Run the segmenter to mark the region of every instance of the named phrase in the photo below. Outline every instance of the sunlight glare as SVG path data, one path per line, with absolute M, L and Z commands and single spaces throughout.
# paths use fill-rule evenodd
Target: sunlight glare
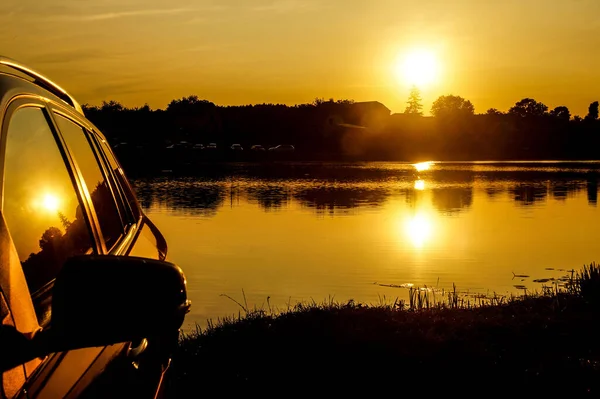
M 57 196 L 49 193 L 43 197 L 42 204 L 45 209 L 50 212 L 57 212 L 59 207 L 59 200 Z
M 430 239 L 432 231 L 432 227 L 430 219 L 424 213 L 418 213 L 406 221 L 405 226 L 405 232 L 408 237 L 416 248 L 420 248 Z
M 423 49 L 419 49 L 406 54 L 397 64 L 397 73 L 398 77 L 403 83 L 421 88 L 435 82 L 438 78 L 439 68 L 437 58 L 433 52 Z
M 414 189 L 416 190 L 423 191 L 425 188 L 425 181 L 423 180 L 416 180 L 414 184 Z
M 418 172 L 429 170 L 433 164 L 433 162 L 429 161 L 428 162 L 424 162 L 413 164 L 413 165 Z

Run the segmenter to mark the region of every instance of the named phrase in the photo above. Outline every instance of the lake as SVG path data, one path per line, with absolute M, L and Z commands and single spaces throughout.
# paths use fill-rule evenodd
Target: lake
M 184 327 L 205 326 L 207 320 L 237 314 L 242 310 L 235 300 L 246 306 L 284 309 L 298 301 L 353 300 L 370 303 L 408 298 L 408 286 L 443 290 L 455 286 L 465 294 L 502 295 L 520 294 L 560 283 L 570 270 L 600 259 L 600 239 L 597 202 L 600 162 L 475 162 L 471 163 L 335 163 L 207 164 L 201 175 L 191 177 L 166 174 L 160 177 L 137 179 L 133 182 L 145 211 L 165 235 L 169 245 L 168 259 L 184 269 L 188 282 L 188 293 L 193 305 Z

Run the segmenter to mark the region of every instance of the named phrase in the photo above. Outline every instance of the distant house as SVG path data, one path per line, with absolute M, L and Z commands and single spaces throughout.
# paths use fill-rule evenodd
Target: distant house
M 351 105 L 349 118 L 351 122 L 358 125 L 376 129 L 384 125 L 388 120 L 392 112 L 383 104 L 377 101 L 369 101 L 367 102 L 358 102 Z

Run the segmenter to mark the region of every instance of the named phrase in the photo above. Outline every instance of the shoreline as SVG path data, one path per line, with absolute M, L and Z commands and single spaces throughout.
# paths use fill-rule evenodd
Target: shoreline
M 191 397 L 201 385 L 202 391 L 283 396 L 292 396 L 298 392 L 337 392 L 379 391 L 430 394 L 479 394 L 485 392 L 539 395 L 565 393 L 570 397 L 598 393 L 600 388 L 600 326 L 596 326 L 600 310 L 600 273 L 598 267 L 592 265 L 583 269 L 568 287 L 537 295 L 467 306 L 451 294 L 441 303 L 429 303 L 423 295 L 409 302 L 368 305 L 352 302 L 347 303 L 299 304 L 293 309 L 277 314 L 256 310 L 210 325 L 208 329 L 184 336 L 173 360 L 169 386 L 173 397 Z

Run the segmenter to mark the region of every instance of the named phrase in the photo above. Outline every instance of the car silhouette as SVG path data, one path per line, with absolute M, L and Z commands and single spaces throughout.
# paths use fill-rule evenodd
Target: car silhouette
M 209 143 L 205 148 L 205 149 L 212 150 L 216 150 L 217 148 L 217 144 L 215 143 Z
M 232 145 L 231 145 L 230 149 L 234 151 L 243 151 L 243 147 L 239 144 L 234 144 Z
M 262 152 L 266 151 L 266 149 L 261 145 L 254 145 L 251 147 L 251 151 Z
M 0 186 L 0 398 L 70 398 L 118 396 L 152 398 L 160 394 L 164 375 L 169 366 L 171 354 L 178 342 L 179 329 L 190 306 L 186 292 L 185 278 L 180 268 L 166 261 L 167 244 L 161 233 L 143 212 L 121 167 L 103 134 L 85 117 L 82 108 L 72 96 L 48 79 L 25 66 L 8 58 L 0 57 L 0 164 L 3 168 Z
M 294 146 L 292 145 L 277 145 L 277 146 L 269 148 L 269 151 L 274 152 L 294 152 L 295 150 Z

